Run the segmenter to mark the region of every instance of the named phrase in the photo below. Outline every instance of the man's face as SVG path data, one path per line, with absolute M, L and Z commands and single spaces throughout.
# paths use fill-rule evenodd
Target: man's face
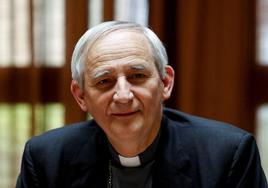
M 116 31 L 97 41 L 91 50 L 89 55 L 84 74 L 84 89 L 83 94 L 84 110 L 89 112 L 104 131 L 112 144 L 118 140 L 125 141 L 132 139 L 139 139 L 146 145 L 150 144 L 155 137 L 159 129 L 162 116 L 162 101 L 168 98 L 164 93 L 164 83 L 160 77 L 151 54 L 150 47 L 146 39 L 142 34 L 131 31 Z

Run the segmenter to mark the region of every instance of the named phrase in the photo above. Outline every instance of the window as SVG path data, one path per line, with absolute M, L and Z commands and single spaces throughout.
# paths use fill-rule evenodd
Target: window
M 15 187 L 15 183 L 17 178 L 20 166 L 22 153 L 24 148 L 25 142 L 32 136 L 31 133 L 32 131 L 36 135 L 41 133 L 50 129 L 56 128 L 64 124 L 64 109 L 63 105 L 56 103 L 40 104 L 33 106 L 30 104 L 24 103 L 10 104 L 6 104 L 2 103 L 0 106 L 0 158 L 1 165 L 0 172 L 0 187 L 8 188 Z M 31 123 L 34 119 L 35 123 Z
M 88 19 L 89 23 L 88 24 L 89 28 L 90 28 L 102 22 L 103 20 L 103 0 L 89 0 L 89 4 L 88 2 L 89 7 L 88 11 L 89 11 L 88 15 Z
M 30 42 L 29 31 L 30 27 L 29 22 L 30 18 L 29 11 L 29 5 L 28 0 L 12 0 L 14 1 L 6 0 L 0 0 L 0 26 L 1 24 L 0 31 L 1 35 L 0 36 L 0 67 L 5 67 L 10 66 L 21 67 L 26 66 L 30 64 Z
M 14 187 L 13 183 L 14 183 L 17 175 L 18 169 L 20 165 L 20 161 L 21 155 L 25 141 L 29 138 L 31 128 L 30 125 L 31 117 L 30 112 L 30 106 L 26 104 L 19 104 L 13 105 L 5 104 L 1 104 L 0 107 L 0 149 L 0 159 L 1 163 L 0 174 L 0 187 L 6 187 L 4 188 Z
M 62 104 L 56 103 L 50 103 L 46 104 L 37 104 L 35 107 L 35 125 L 36 125 L 34 133 L 37 135 L 51 129 L 57 128 L 63 125 L 64 123 L 64 107 Z
M 127 21 L 131 21 L 139 23 L 142 25 L 148 25 L 148 19 L 149 9 L 148 0 L 134 0 L 136 1 L 130 0 L 115 0 L 113 10 L 114 8 L 114 20 Z M 104 4 L 103 0 L 90 0 L 88 1 L 89 7 L 89 27 L 91 27 L 98 24 L 102 22 L 104 18 L 103 13 L 103 8 Z
M 268 104 L 261 105 L 257 112 L 257 125 L 256 136 L 258 145 L 260 152 L 264 170 L 267 176 L 268 174 L 268 136 L 267 138 L 268 130 Z
M 64 64 L 65 58 L 65 22 L 64 15 L 65 17 L 64 10 L 64 0 L 56 0 L 58 1 L 50 0 L 34 0 L 34 12 L 33 16 L 34 20 L 34 60 L 37 66 L 60 67 Z
M 60 98 L 63 87 L 59 87 L 65 77 L 60 75 L 65 64 L 65 0 L 59 0 L 55 1 L 51 0 L 0 0 L 0 94 L 0 178 L 0 187 L 7 188 L 15 187 L 15 183 L 18 175 L 22 153 L 26 141 L 34 135 L 38 135 L 44 131 L 64 125 L 65 113 L 64 99 Z M 54 92 L 48 91 L 48 89 Z
M 261 65 L 268 65 L 268 0 L 258 0 L 257 7 L 257 62 Z
M 34 56 L 34 61 L 37 66 L 45 65 L 51 67 L 58 67 L 63 65 L 65 60 L 65 39 L 64 0 L 59 0 L 55 1 L 51 0 L 34 0 L 33 3 L 33 40 L 30 35 L 32 26 L 30 25 L 31 15 L 29 0 L 0 0 L 0 34 L 0 67 L 9 67 L 7 66 L 23 67 L 31 65 L 31 56 Z M 31 39 L 33 42 L 33 52 L 31 52 Z
M 267 176 L 268 174 L 268 136 L 267 138 L 268 132 L 268 101 L 267 90 L 264 88 L 267 88 L 268 73 L 267 69 L 268 63 L 268 0 L 257 0 L 257 19 L 256 24 L 257 22 L 256 30 L 257 28 L 256 34 L 257 32 L 256 41 L 256 59 L 258 68 L 256 74 L 258 78 L 256 85 L 259 87 L 254 90 L 258 91 L 255 93 L 257 101 L 256 124 L 256 137 L 260 152 L 264 170 Z
M 131 21 L 139 23 L 146 26 L 148 25 L 148 15 L 149 11 L 148 6 L 148 1 L 146 0 L 134 0 L 136 1 L 130 0 L 115 0 L 115 20 Z

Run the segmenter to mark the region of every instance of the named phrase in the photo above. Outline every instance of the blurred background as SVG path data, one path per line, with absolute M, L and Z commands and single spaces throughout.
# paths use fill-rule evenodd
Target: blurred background
M 134 21 L 147 26 L 154 30 L 166 46 L 169 57 L 169 62 L 174 68 L 176 72 L 176 78 L 175 89 L 171 98 L 166 105 L 189 113 L 231 123 L 253 133 L 257 140 L 266 174 L 268 173 L 268 0 L 227 0 L 223 1 L 207 0 L 134 0 L 5 0 L 0 0 L 0 188 L 10 188 L 14 187 L 19 172 L 22 153 L 25 142 L 31 137 L 50 129 L 86 119 L 88 114 L 81 112 L 70 94 L 70 60 L 74 46 L 80 36 L 89 28 L 103 21 L 112 20 L 123 20 Z

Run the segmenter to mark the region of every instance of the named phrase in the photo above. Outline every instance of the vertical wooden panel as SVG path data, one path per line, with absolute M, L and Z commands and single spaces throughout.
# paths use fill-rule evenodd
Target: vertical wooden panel
M 226 1 L 221 2 L 210 0 L 205 0 L 201 2 L 195 1 L 181 1 L 178 5 L 178 20 L 177 24 L 179 37 L 177 41 L 179 45 L 177 49 L 177 57 L 179 64 L 176 80 L 179 88 L 178 107 L 184 111 L 203 116 L 229 122 L 253 132 L 254 127 L 250 89 L 252 54 L 254 53 L 252 50 L 254 34 L 250 28 L 254 27 L 250 18 L 254 17 L 254 5 L 252 8 L 252 2 L 240 0 L 233 2 Z
M 70 91 L 71 75 L 70 66 L 72 53 L 75 45 L 77 41 L 87 29 L 88 5 L 88 0 L 80 0 L 76 1 L 70 0 L 66 0 L 66 63 L 62 73 L 62 80 L 61 78 L 62 86 L 61 92 L 62 97 L 62 101 L 64 104 L 66 109 L 65 114 L 65 119 L 66 123 L 70 123 L 78 121 L 85 120 L 86 114 L 82 112 L 76 103 L 72 96 Z
M 177 35 L 176 42 L 178 46 L 176 56 L 177 64 L 175 84 L 177 88 L 178 92 L 177 97 L 178 97 L 176 106 L 180 109 L 187 112 L 193 113 L 196 106 L 196 85 L 199 79 L 197 76 L 200 60 L 198 48 L 198 35 L 201 29 L 200 24 L 200 9 L 203 2 L 197 1 L 188 1 L 186 4 L 184 1 L 180 1 L 177 5 L 177 20 L 176 24 L 177 30 Z
M 114 1 L 112 0 L 103 0 L 103 8 L 104 12 L 103 13 L 103 17 L 104 21 L 110 21 L 114 19 Z
M 159 0 L 157 1 L 153 0 L 149 0 L 149 26 L 157 35 L 160 39 L 160 40 L 164 41 L 165 39 L 165 23 L 166 17 L 165 6 L 167 2 L 164 0 Z

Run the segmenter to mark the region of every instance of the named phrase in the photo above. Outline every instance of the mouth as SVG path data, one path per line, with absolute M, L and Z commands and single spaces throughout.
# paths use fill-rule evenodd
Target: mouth
M 110 114 L 113 116 L 120 117 L 126 117 L 134 115 L 139 111 L 131 111 L 129 112 L 122 112 L 114 113 Z

